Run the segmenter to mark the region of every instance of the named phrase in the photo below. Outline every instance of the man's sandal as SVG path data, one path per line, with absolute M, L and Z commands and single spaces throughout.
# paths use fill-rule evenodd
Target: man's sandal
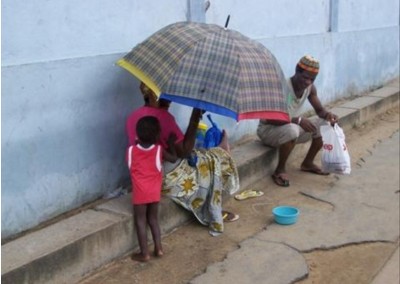
M 256 197 L 260 197 L 260 196 L 264 195 L 264 192 L 257 190 L 245 190 L 239 194 L 235 195 L 235 199 L 240 201 L 243 200 L 250 198 Z
M 301 167 L 301 171 L 315 174 L 320 175 L 329 175 L 329 172 L 323 172 L 320 168 L 316 167 L 312 168 L 305 168 Z
M 281 173 L 277 174 L 273 174 L 272 177 L 273 180 L 278 186 L 287 187 L 291 184 L 289 182 L 288 175 L 285 173 Z

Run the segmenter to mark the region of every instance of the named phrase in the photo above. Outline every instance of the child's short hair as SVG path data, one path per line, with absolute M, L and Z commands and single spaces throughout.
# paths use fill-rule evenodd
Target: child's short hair
M 136 134 L 139 140 L 144 143 L 154 144 L 158 141 L 160 132 L 161 130 L 160 124 L 157 118 L 153 116 L 146 116 L 139 119 L 136 126 Z

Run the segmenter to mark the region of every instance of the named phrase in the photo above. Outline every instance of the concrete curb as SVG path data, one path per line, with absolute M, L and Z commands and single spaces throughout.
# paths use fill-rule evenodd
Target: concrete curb
M 390 258 L 385 264 L 382 269 L 376 276 L 373 281 L 372 284 L 395 284 L 399 283 L 400 275 L 399 271 L 400 263 L 400 255 L 399 246 Z
M 134 234 L 130 199 L 130 195 L 111 200 L 35 232 L 26 235 L 3 245 L 2 250 L 2 283 L 73 283 L 78 281 L 87 274 L 109 262 L 128 253 L 138 245 Z M 341 117 L 339 123 L 345 130 L 361 124 L 390 109 L 399 106 L 399 81 L 397 80 L 375 91 L 334 108 L 331 110 Z M 262 146 L 259 141 L 255 139 L 232 150 L 232 155 L 237 163 L 242 190 L 261 177 L 272 173 L 276 159 L 276 150 Z M 160 204 L 160 222 L 163 234 L 169 233 L 175 228 L 194 219 L 192 215 L 165 197 Z M 224 198 L 229 197 L 228 193 Z

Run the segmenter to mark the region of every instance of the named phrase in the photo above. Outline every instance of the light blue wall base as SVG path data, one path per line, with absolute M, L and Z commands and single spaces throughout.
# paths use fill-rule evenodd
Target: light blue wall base
M 137 88 L 138 83 L 126 72 L 113 64 L 120 57 L 113 55 L 56 61 L 3 68 L 2 73 L 2 230 L 2 237 L 21 231 L 57 215 L 100 197 L 107 191 L 115 188 L 126 179 L 128 174 L 124 158 L 127 139 L 124 134 L 125 120 L 128 113 L 142 102 L 141 96 L 127 92 Z

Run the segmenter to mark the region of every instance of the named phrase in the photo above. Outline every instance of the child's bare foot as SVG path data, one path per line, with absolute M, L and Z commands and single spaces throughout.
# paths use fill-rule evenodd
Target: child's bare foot
M 222 130 L 222 136 L 223 134 L 221 142 L 218 146 L 225 150 L 229 153 L 230 153 L 230 147 L 228 141 L 227 134 L 225 130 Z
M 146 254 L 147 255 L 143 255 L 142 253 L 134 253 L 133 255 L 132 253 L 131 259 L 137 261 L 142 262 L 146 262 L 150 260 L 150 255 Z
M 155 250 L 154 252 L 154 256 L 158 257 L 162 257 L 164 254 L 162 250 Z

